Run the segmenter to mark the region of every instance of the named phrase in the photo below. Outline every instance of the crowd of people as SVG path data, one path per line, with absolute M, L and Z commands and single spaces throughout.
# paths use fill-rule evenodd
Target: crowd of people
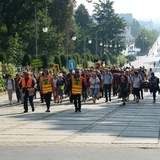
M 144 88 L 149 89 L 153 96 L 153 103 L 157 102 L 156 101 L 156 92 L 159 91 L 159 78 L 156 77 L 151 67 L 148 71 L 144 66 L 138 68 L 130 67 L 118 68 L 112 65 L 112 67 L 96 69 L 92 67 L 91 68 L 70 70 L 68 73 L 64 71 L 57 73 L 50 73 L 46 68 L 37 76 L 32 72 L 24 71 L 22 76 L 18 72 L 15 78 L 10 75 L 9 74 L 6 83 L 6 88 L 8 93 L 8 97 L 10 105 L 12 104 L 12 97 L 14 90 L 16 94 L 17 103 L 22 103 L 24 108 L 24 113 L 28 112 L 28 101 L 30 105 L 33 113 L 35 111 L 34 100 L 37 94 L 40 94 L 40 98 L 41 102 L 46 104 L 46 112 L 50 112 L 51 100 L 53 97 L 54 103 L 60 104 L 63 103 L 64 97 L 69 97 L 70 103 L 74 103 L 75 108 L 75 112 L 81 112 L 81 101 L 86 102 L 90 96 L 94 104 L 95 102 L 101 98 L 105 98 L 105 102 L 111 102 L 113 97 L 117 96 L 117 98 L 122 99 L 122 104 L 125 105 L 130 99 L 130 95 L 132 94 L 134 98 L 133 100 L 137 103 L 144 98 L 143 96 Z

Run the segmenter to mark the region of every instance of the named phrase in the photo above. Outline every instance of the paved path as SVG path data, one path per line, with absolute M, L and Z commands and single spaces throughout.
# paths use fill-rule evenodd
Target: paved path
M 118 147 L 122 146 L 127 147 L 152 147 L 159 148 L 160 146 L 159 140 L 160 126 L 160 96 L 157 94 L 157 100 L 155 104 L 152 103 L 152 96 L 149 92 L 145 92 L 144 99 L 139 102 L 141 103 L 136 103 L 132 101 L 133 96 L 129 98 L 131 99 L 124 107 L 121 102 L 122 101 L 113 96 L 112 102 L 105 103 L 105 98 L 100 99 L 95 105 L 91 100 L 82 105 L 82 113 L 75 113 L 74 110 L 73 104 L 68 103 L 67 99 L 60 105 L 54 104 L 52 101 L 51 113 L 45 113 L 46 108 L 45 105 L 40 103 L 40 99 L 35 99 L 35 112 L 31 112 L 31 108 L 27 114 L 23 114 L 23 106 L 14 102 L 13 105 L 8 105 L 7 95 L 0 96 L 0 146 L 14 146 L 31 145 L 44 146 L 49 145 L 92 146 L 111 146 Z M 148 68 L 151 67 L 152 62 L 156 60 L 154 56 L 152 60 L 148 61 L 143 58 Z M 160 76 L 160 71 L 158 63 L 155 69 L 156 75 Z M 134 62 L 138 65 L 140 63 Z

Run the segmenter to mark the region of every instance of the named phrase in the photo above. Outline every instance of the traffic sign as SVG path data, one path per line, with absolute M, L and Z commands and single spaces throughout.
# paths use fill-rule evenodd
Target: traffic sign
M 19 65 L 17 67 L 18 72 L 22 72 L 22 67 L 23 66 Z
M 68 65 L 68 69 L 70 70 L 74 70 L 76 66 L 76 64 L 75 60 L 69 60 Z
M 32 63 L 32 67 L 35 68 L 42 68 L 43 64 L 41 60 L 42 59 L 33 59 Z

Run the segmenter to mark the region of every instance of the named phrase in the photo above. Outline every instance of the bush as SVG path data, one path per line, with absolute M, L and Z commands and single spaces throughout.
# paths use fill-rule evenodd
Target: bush
M 14 78 L 17 72 L 17 69 L 14 65 L 10 64 L 2 64 L 2 62 L 0 62 L 0 92 L 2 92 L 6 90 L 6 86 L 5 85 L 6 79 L 9 73 L 10 74 L 11 74 L 13 78 Z M 2 66 L 5 66 L 6 70 L 7 71 L 3 73 L 2 70 Z
M 131 62 L 136 60 L 136 57 L 133 55 L 129 55 L 125 57 L 127 60 L 127 61 Z

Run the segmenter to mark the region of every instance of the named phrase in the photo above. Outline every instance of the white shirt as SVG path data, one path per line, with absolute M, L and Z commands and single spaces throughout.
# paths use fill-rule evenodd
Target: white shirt
M 9 90 L 13 90 L 13 80 L 9 79 L 7 81 L 7 89 Z
M 100 84 L 97 84 L 94 83 L 96 83 L 100 82 L 99 78 L 98 77 L 94 78 L 91 77 L 89 80 L 90 84 L 91 82 L 90 88 L 100 88 Z M 91 84 L 95 84 L 94 86 Z
M 53 84 L 54 88 L 57 88 L 57 84 L 56 86 L 57 83 L 57 80 L 59 79 L 54 79 L 53 77 Z
M 152 69 L 151 71 L 150 69 L 148 72 L 148 79 L 152 78 L 151 77 L 151 73 L 153 73 Z
M 141 79 L 138 75 L 138 77 L 133 77 L 133 88 L 139 88 L 141 84 Z

